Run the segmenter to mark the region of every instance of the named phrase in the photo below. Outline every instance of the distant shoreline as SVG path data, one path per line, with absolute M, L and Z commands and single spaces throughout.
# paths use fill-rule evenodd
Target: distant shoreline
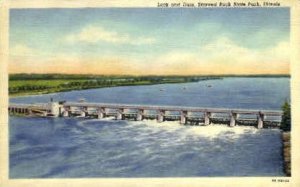
M 292 75 L 288 74 L 226 74 L 204 75 L 175 75 L 177 74 L 171 75 L 108 75 L 88 74 L 68 74 L 52 73 L 48 74 L 30 73 L 13 73 L 9 74 L 9 79 L 22 78 L 29 78 L 31 77 L 35 79 L 38 78 L 44 79 L 42 78 L 47 78 L 72 77 L 82 78 L 91 77 L 120 77 L 118 78 L 124 77 L 122 78 L 131 77 L 289 77 Z
M 197 78 L 192 78 L 164 78 L 157 80 L 141 80 L 138 78 L 133 79 L 131 78 L 127 78 L 123 80 L 118 79 L 114 78 L 113 79 L 109 78 L 109 80 L 80 79 L 76 80 L 72 79 L 58 79 L 50 80 L 52 79 L 42 80 L 39 79 L 37 80 L 32 79 L 28 80 L 22 80 L 10 81 L 9 90 L 10 92 L 14 91 L 14 93 L 10 93 L 8 97 L 15 98 L 13 97 L 36 95 L 40 95 L 54 93 L 73 91 L 79 90 L 96 89 L 113 87 L 130 86 L 156 85 L 163 84 L 176 84 L 192 82 L 196 82 L 217 79 L 222 79 L 220 78 L 206 78 L 208 77 Z
M 218 76 L 214 75 L 210 76 L 144 76 L 120 76 L 112 75 L 114 76 L 92 75 L 83 75 L 61 74 L 11 74 L 9 82 L 9 97 L 13 98 L 15 97 L 35 95 L 40 95 L 54 93 L 71 91 L 113 87 L 128 86 L 158 85 L 159 84 L 176 84 L 194 82 L 204 81 L 217 79 L 230 78 L 284 78 L 289 78 L 289 75 L 226 75 Z
M 13 94 L 9 94 L 10 99 L 11 98 L 14 98 L 24 96 L 41 95 L 55 93 L 65 92 L 74 91 L 84 90 L 95 89 L 108 88 L 115 87 L 132 86 L 140 86 L 155 85 L 168 84 L 172 84 L 189 83 L 187 82 L 167 82 L 163 83 L 143 84 L 137 84 L 119 85 L 111 86 L 93 87 L 80 88 L 68 89 L 54 91 L 30 92 L 21 93 Z

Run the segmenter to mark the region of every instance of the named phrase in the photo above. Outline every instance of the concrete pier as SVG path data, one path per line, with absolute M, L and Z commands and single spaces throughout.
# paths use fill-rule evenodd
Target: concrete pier
M 234 127 L 236 125 L 236 121 L 237 115 L 236 113 L 232 113 L 231 111 L 230 116 L 230 127 Z
M 60 106 L 59 103 L 55 102 L 49 102 L 51 103 L 47 103 L 49 104 L 49 108 L 51 112 L 52 116 L 57 117 L 60 115 L 60 108 L 59 110 Z
M 263 128 L 264 114 L 263 115 L 260 111 L 257 116 L 258 120 L 258 124 L 257 128 L 259 129 Z
M 124 118 L 124 114 L 123 116 L 124 109 L 118 109 L 116 119 L 119 120 L 123 120 Z
M 210 119 L 211 113 L 209 112 L 205 112 L 204 115 L 204 125 L 206 125 L 206 126 L 210 124 Z
M 181 111 L 180 125 L 181 124 L 186 124 L 186 121 L 188 120 L 186 120 L 188 112 L 186 111 Z
M 161 110 L 158 112 L 157 118 L 157 122 L 160 123 L 164 121 L 165 111 Z
M 99 107 L 98 112 L 97 116 L 98 114 L 98 119 L 101 119 L 105 117 L 105 109 L 104 108 L 100 108 Z
M 143 120 L 144 110 L 138 110 L 136 120 L 138 121 L 142 121 Z
M 104 117 L 104 113 L 102 112 L 98 112 L 98 119 L 103 119 Z
M 86 117 L 87 116 L 85 111 L 81 111 L 80 116 L 81 117 Z

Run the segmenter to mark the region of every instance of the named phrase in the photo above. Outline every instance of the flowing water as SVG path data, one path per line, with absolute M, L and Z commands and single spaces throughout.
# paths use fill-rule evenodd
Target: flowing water
M 158 123 L 152 120 L 136 121 L 118 121 L 110 119 L 46 118 L 22 117 L 10 116 L 9 126 L 10 144 L 10 178 L 59 178 L 82 177 L 175 177 L 230 176 L 283 176 L 280 129 L 258 129 L 254 127 L 238 126 L 230 128 L 225 125 L 197 126 L 182 126 L 178 121 Z M 226 78 L 215 80 L 203 81 L 195 83 L 173 84 L 145 86 L 131 86 L 75 91 L 35 96 L 11 98 L 10 101 L 16 103 L 29 103 L 48 102 L 51 97 L 58 100 L 76 101 L 81 98 L 85 98 L 87 102 L 125 103 L 130 104 L 167 105 L 209 107 L 279 110 L 285 100 L 289 100 L 290 95 L 289 78 Z

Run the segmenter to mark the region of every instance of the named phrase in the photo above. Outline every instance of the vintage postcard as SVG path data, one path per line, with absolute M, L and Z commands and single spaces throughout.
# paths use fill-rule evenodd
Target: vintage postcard
M 298 70 L 299 64 L 299 9 L 300 1 L 151 1 L 114 2 L 98 1 L 27 1 L 12 0 L 1 2 L 1 162 L 1 177 L 0 186 L 166 186 L 250 186 L 269 186 L 273 185 L 292 186 L 300 185 L 298 168 L 299 160 L 298 113 L 300 91 Z

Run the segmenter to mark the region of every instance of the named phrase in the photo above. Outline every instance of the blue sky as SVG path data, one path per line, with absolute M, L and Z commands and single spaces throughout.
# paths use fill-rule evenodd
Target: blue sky
M 84 9 L 11 9 L 10 14 L 10 72 L 61 73 L 125 74 L 218 74 L 223 73 L 230 74 L 289 73 L 289 31 L 290 17 L 288 8 L 222 9 L 186 9 L 182 8 L 176 9 L 142 8 L 86 8 Z M 260 68 L 250 68 L 254 64 Z M 216 71 L 220 68 L 227 71 Z M 31 69 L 33 63 L 36 68 Z

